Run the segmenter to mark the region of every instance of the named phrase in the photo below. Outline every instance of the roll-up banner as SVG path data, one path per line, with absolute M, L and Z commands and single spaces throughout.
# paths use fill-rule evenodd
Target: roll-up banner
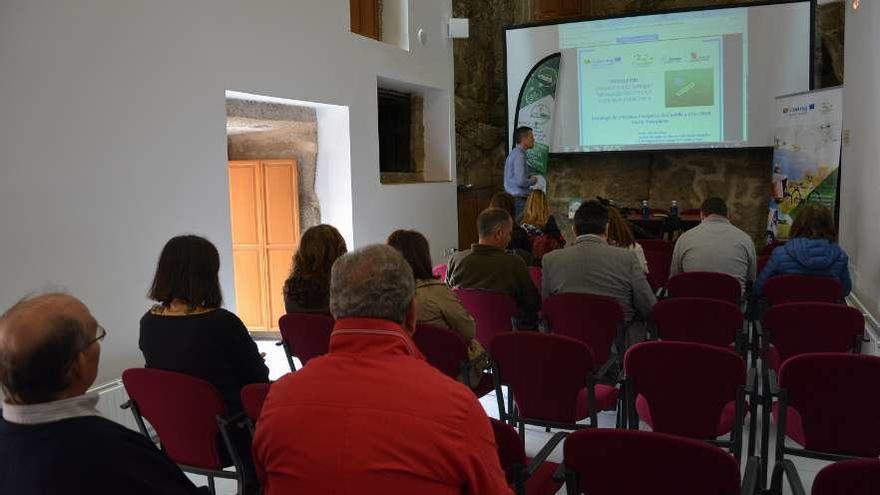
M 556 107 L 556 94 L 558 82 L 561 53 L 556 53 L 545 58 L 533 67 L 522 86 L 517 103 L 517 113 L 514 123 L 514 129 L 523 126 L 532 127 L 535 139 L 535 146 L 527 152 L 527 159 L 531 175 L 547 176 L 550 145 L 552 141 L 553 124 Z

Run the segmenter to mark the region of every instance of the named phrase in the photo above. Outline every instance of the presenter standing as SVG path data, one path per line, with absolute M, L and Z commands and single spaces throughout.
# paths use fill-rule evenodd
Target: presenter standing
M 536 183 L 537 178 L 528 174 L 528 165 L 526 152 L 534 146 L 535 141 L 532 128 L 523 126 L 517 128 L 514 133 L 515 145 L 506 159 L 504 173 L 504 185 L 505 191 L 513 196 L 515 200 L 516 223 L 520 221 L 525 206 L 526 200 L 530 192 L 530 186 Z

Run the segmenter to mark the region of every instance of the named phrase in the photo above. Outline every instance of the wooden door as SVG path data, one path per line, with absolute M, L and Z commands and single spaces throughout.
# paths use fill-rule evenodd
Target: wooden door
M 478 242 L 477 221 L 479 215 L 489 204 L 493 195 L 498 191 L 496 187 L 492 186 L 477 187 L 469 186 L 459 186 L 458 191 L 458 196 L 459 250 L 469 249 L 471 245 Z
M 278 320 L 285 312 L 283 297 L 283 284 L 290 270 L 292 257 L 296 250 L 300 233 L 296 161 L 292 160 L 268 160 L 264 161 L 237 161 L 229 163 L 230 196 L 235 290 L 238 315 L 250 330 L 276 330 Z
M 379 40 L 379 0 L 350 0 L 350 28 L 351 32 Z
M 587 14 L 587 9 L 584 4 L 587 3 L 580 0 L 535 0 L 535 20 L 551 20 L 581 16 Z

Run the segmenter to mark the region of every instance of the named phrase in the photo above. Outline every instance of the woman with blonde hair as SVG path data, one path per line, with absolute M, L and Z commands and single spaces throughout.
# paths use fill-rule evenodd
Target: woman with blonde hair
M 634 251 L 645 273 L 649 272 L 646 258 L 642 246 L 636 241 L 633 233 L 630 227 L 617 208 L 609 207 L 609 219 L 607 241 L 610 245 L 627 249 Z
M 547 252 L 564 247 L 565 243 L 555 219 L 550 213 L 549 204 L 543 190 L 535 189 L 529 195 L 523 212 L 522 227 L 528 235 L 532 249 L 532 253 L 539 262 Z
M 321 224 L 307 229 L 302 235 L 298 249 L 293 259 L 292 271 L 284 285 L 284 300 L 287 313 L 304 312 L 317 312 L 329 314 L 329 289 L 331 268 L 336 259 L 347 253 L 347 247 L 345 241 L 337 229 L 329 225 Z

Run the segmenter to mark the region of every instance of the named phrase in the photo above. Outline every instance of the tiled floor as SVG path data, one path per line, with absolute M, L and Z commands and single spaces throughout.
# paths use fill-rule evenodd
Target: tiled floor
M 267 354 L 266 361 L 270 369 L 270 378 L 276 379 L 285 373 L 290 371 L 282 348 L 269 341 L 260 341 L 258 345 L 261 351 Z M 807 492 L 809 494 L 816 473 L 830 463 L 809 459 L 791 457 L 797 468 Z M 548 433 L 543 428 L 527 426 L 526 431 L 526 451 L 529 456 L 536 454 L 551 436 L 553 432 Z M 481 399 L 481 403 L 489 416 L 497 418 L 498 414 L 497 404 L 494 394 L 490 394 Z M 615 424 L 615 414 L 611 412 L 599 413 L 599 427 L 604 428 L 613 428 Z M 234 483 L 223 480 L 217 480 L 218 495 L 231 495 L 235 493 Z M 560 444 L 549 457 L 549 461 L 562 462 L 562 445 Z M 771 427 L 769 444 L 771 456 L 775 445 L 775 427 Z M 204 477 L 190 476 L 199 485 L 205 485 Z M 783 494 L 791 494 L 791 490 L 786 486 Z M 768 469 L 772 472 L 774 462 L 771 461 Z M 557 493 L 564 494 L 564 487 Z

